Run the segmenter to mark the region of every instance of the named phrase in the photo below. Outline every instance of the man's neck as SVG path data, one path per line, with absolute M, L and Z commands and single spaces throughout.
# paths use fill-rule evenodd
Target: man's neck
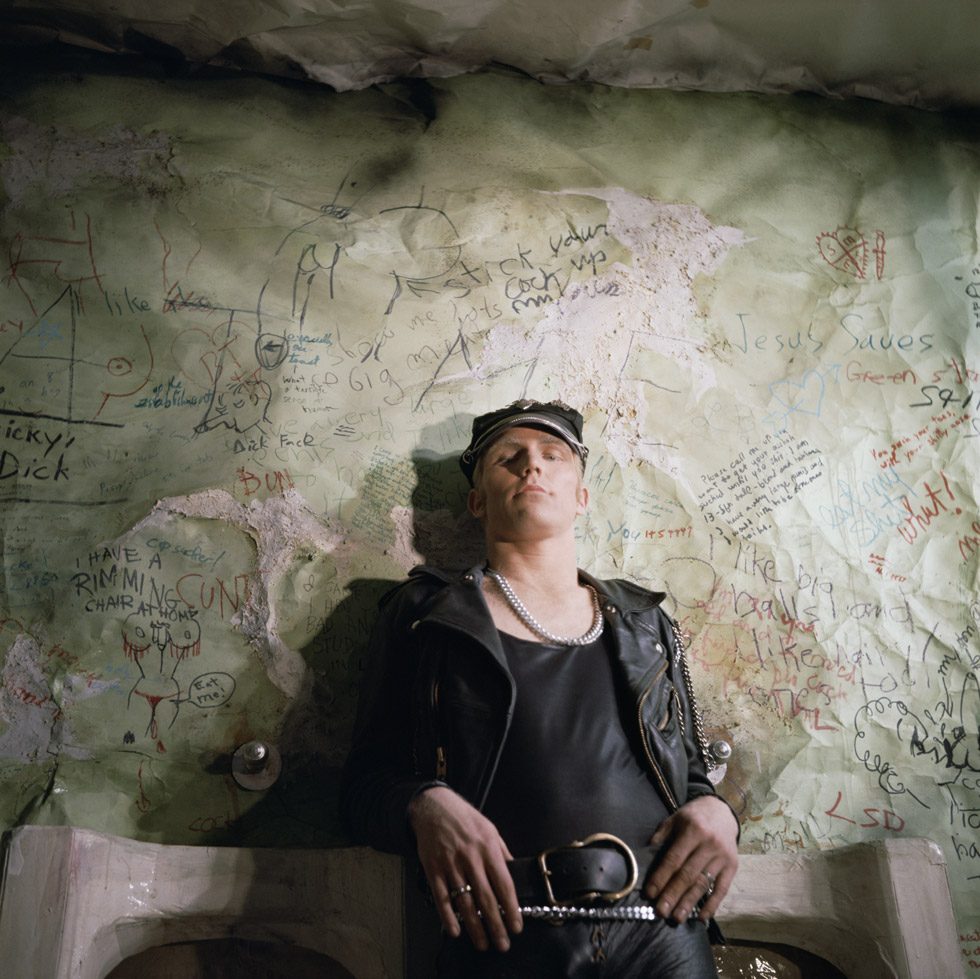
M 554 539 L 532 543 L 487 541 L 487 559 L 489 567 L 501 573 L 516 586 L 521 586 L 541 594 L 549 594 L 559 597 L 576 587 L 578 582 L 575 541 L 570 535 L 568 539 Z
M 595 622 L 595 601 L 591 590 L 580 584 L 575 559 L 575 539 L 570 533 L 567 540 L 555 540 L 513 543 L 488 542 L 488 565 L 507 579 L 517 599 L 542 628 L 557 636 L 583 636 Z M 531 628 L 504 587 L 488 575 L 484 584 L 484 592 L 491 615 L 498 629 L 521 638 L 540 641 L 542 632 Z

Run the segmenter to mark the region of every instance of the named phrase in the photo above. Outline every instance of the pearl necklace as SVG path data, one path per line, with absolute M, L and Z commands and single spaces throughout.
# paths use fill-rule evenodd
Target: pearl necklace
M 498 571 L 487 567 L 486 572 L 496 583 L 513 611 L 525 626 L 542 638 L 554 644 L 568 646 L 586 645 L 595 641 L 603 632 L 604 624 L 597 592 L 591 585 L 586 585 L 591 592 L 594 614 L 592 625 L 587 632 L 577 637 L 561 637 L 549 631 L 537 621 L 514 591 L 506 577 Z

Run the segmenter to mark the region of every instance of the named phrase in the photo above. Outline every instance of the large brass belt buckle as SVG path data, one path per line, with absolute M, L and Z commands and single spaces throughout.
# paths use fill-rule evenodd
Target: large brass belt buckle
M 611 834 L 603 833 L 595 833 L 582 840 L 544 850 L 538 856 L 538 865 L 541 871 L 548 900 L 551 905 L 559 907 L 569 906 L 581 901 L 601 899 L 611 903 L 621 899 L 627 895 L 636 887 L 638 880 L 638 866 L 635 856 L 630 848 L 625 842 Z M 627 863 L 630 878 L 622 889 L 615 891 L 592 891 L 576 895 L 567 899 L 559 899 L 555 897 L 551 883 L 552 872 L 547 867 L 547 858 L 558 851 L 591 846 L 598 843 L 609 843 L 614 850 L 621 852 Z

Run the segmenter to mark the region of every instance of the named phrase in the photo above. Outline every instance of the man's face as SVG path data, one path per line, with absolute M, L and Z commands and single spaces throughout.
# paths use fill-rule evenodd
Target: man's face
M 488 537 L 497 540 L 519 540 L 553 536 L 570 530 L 577 515 L 584 513 L 588 500 L 588 491 L 582 484 L 581 462 L 573 449 L 559 436 L 533 428 L 514 427 L 507 430 L 482 453 L 474 487 L 469 496 L 469 511 L 483 522 Z

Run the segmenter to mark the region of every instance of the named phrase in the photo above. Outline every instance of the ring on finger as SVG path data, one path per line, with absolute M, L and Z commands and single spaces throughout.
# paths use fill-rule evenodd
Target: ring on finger
M 707 886 L 705 892 L 705 897 L 709 896 L 714 892 L 716 879 L 715 876 L 706 869 L 702 869 L 700 873 L 707 881 Z
M 473 889 L 471 884 L 464 884 L 460 886 L 449 890 L 448 895 L 450 900 L 453 900 L 461 895 L 471 893 Z

